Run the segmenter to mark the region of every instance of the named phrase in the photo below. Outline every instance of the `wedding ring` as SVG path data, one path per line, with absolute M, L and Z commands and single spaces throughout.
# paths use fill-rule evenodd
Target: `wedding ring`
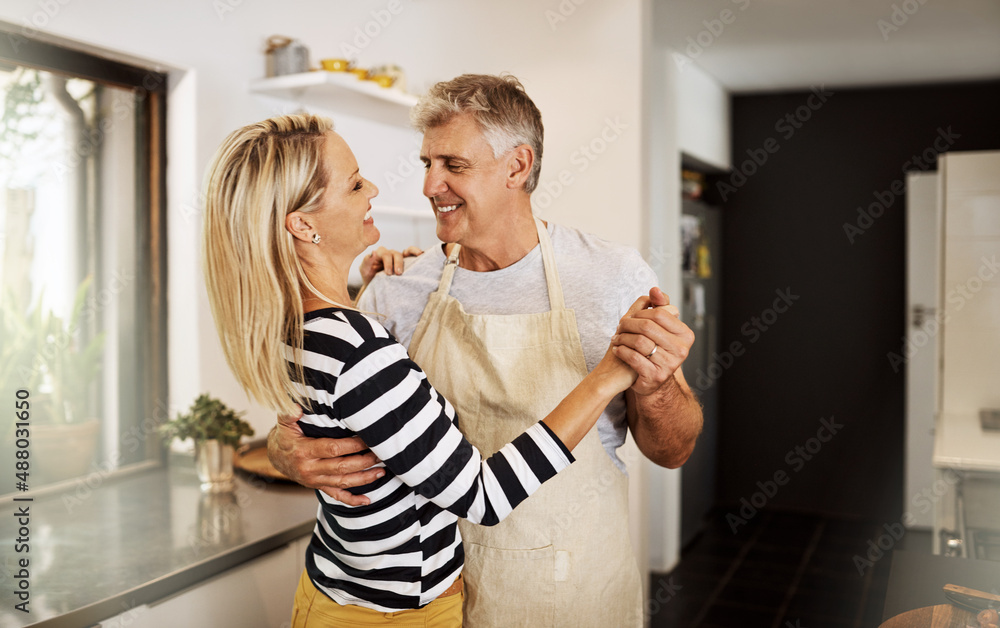
M 657 347 L 655 344 L 654 347 L 650 353 L 645 356 L 647 359 L 649 358 L 656 353 Z

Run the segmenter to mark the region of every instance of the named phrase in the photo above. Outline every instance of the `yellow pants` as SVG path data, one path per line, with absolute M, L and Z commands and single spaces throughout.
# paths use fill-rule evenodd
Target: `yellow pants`
M 438 598 L 423 608 L 386 613 L 354 605 L 341 605 L 317 590 L 304 569 L 295 594 L 291 628 L 306 628 L 387 626 L 409 628 L 461 628 L 464 592 Z

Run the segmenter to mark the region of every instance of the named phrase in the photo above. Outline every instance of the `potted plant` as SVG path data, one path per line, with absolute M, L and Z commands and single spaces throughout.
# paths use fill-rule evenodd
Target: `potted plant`
M 204 492 L 230 491 L 233 487 L 233 456 L 242 436 L 252 436 L 255 432 L 248 423 L 240 418 L 244 413 L 237 413 L 222 402 L 205 394 L 200 394 L 186 414 L 179 413 L 175 419 L 161 426 L 160 433 L 168 442 L 174 439 L 182 440 L 190 438 L 195 442 L 195 465 Z
M 88 277 L 78 287 L 69 317 L 64 319 L 51 311 L 43 312 L 41 294 L 30 309 L 25 311 L 10 293 L 0 309 L 0 380 L 5 398 L 11 398 L 14 390 L 25 389 L 32 395 L 31 430 L 32 454 L 39 462 L 31 467 L 43 481 L 57 481 L 84 475 L 92 463 L 98 446 L 100 422 L 94 415 L 91 401 L 91 387 L 101 369 L 104 344 L 104 333 L 95 334 L 87 343 L 81 342 L 80 326 L 83 309 L 92 280 Z M 7 440 L 14 432 L 8 429 Z

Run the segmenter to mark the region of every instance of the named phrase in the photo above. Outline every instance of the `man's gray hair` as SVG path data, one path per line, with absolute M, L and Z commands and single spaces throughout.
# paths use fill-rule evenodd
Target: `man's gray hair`
M 534 153 L 534 162 L 523 189 L 530 194 L 537 187 L 541 165 L 544 130 L 539 110 L 527 95 L 522 84 L 512 75 L 487 75 L 465 74 L 451 80 L 437 83 L 420 100 L 411 111 L 410 118 L 414 127 L 420 132 L 446 124 L 459 115 L 469 113 L 480 127 L 496 158 L 523 144 L 530 146 Z

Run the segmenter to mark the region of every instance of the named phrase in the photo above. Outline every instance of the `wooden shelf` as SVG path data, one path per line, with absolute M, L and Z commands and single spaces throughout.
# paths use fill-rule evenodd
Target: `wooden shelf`
M 251 82 L 249 88 L 251 92 L 297 102 L 301 105 L 309 105 L 333 110 L 356 117 L 370 119 L 389 124 L 404 126 L 409 126 L 409 110 L 419 99 L 415 96 L 394 88 L 384 88 L 371 81 L 359 80 L 354 74 L 343 72 L 314 71 L 303 73 L 260 79 Z

